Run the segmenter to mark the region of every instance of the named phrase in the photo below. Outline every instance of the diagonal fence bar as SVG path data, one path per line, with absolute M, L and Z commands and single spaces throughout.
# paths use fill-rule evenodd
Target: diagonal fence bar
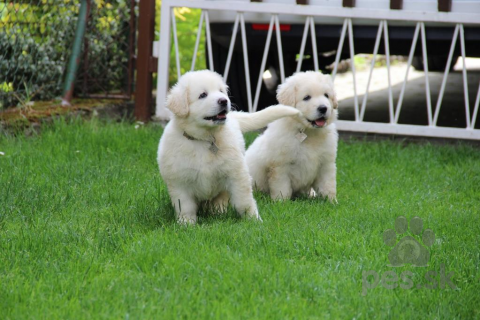
M 195 67 L 196 59 L 197 54 L 201 36 L 202 28 L 205 13 L 202 9 L 202 11 L 199 22 L 196 40 L 193 55 L 192 60 L 191 71 L 194 71 Z
M 255 95 L 253 106 L 253 111 L 256 112 L 257 110 L 258 102 L 261 90 L 263 75 L 265 68 L 271 41 L 273 28 L 275 19 L 275 18 L 272 14 L 270 21 L 267 37 L 263 55 L 260 69 L 259 74 Z
M 450 72 L 451 63 L 452 61 L 455 48 L 459 32 L 459 24 L 457 24 L 455 28 L 453 37 L 447 62 L 439 94 L 437 101 L 433 122 L 433 125 L 436 126 L 437 124 L 439 114 L 441 107 L 445 89 L 448 76 Z
M 390 57 L 389 42 L 388 23 L 385 19 L 383 24 L 384 30 L 384 36 L 385 50 L 387 67 L 388 85 L 388 91 L 389 113 L 389 117 L 390 123 L 394 123 L 394 114 L 393 99 L 391 81 L 391 74 Z
M 212 49 L 211 36 L 210 27 L 209 16 L 208 11 L 205 11 L 205 21 L 206 29 L 207 49 L 208 53 L 209 69 L 212 71 L 214 71 L 214 65 Z
M 351 64 L 351 68 L 353 80 L 354 98 L 355 117 L 355 121 L 360 121 L 359 116 L 359 108 L 357 91 L 356 84 L 356 76 L 354 58 L 355 54 L 354 51 L 353 34 L 353 30 L 352 23 L 351 19 L 347 19 L 348 21 L 349 44 L 350 54 Z
M 407 81 L 408 83 L 408 77 L 410 69 L 412 65 L 412 62 L 416 46 L 417 45 L 420 28 L 420 23 L 417 23 L 416 26 L 409 55 L 405 77 L 404 81 L 403 81 L 401 90 L 397 104 L 395 115 L 394 123 L 397 124 L 398 122 L 399 117 L 402 105 Z
M 281 40 L 281 32 L 279 24 L 279 20 L 278 15 L 274 15 L 275 19 L 276 36 L 277 42 L 277 46 L 279 61 L 281 80 L 282 84 L 284 81 L 285 83 L 284 59 L 283 61 L 283 48 Z
M 310 24 L 309 22 L 311 18 L 310 16 L 306 18 L 304 30 L 303 34 L 302 39 L 299 56 L 298 59 L 296 72 L 300 72 L 303 60 L 306 42 L 307 37 Z
M 361 108 L 360 117 L 360 121 L 363 121 L 367 103 L 368 99 L 369 89 L 372 77 L 373 71 L 375 66 L 376 58 L 378 51 L 380 43 L 383 27 L 384 20 L 380 21 L 375 42 L 374 47 L 373 55 L 370 69 L 365 92 Z
M 432 125 L 433 120 L 432 117 L 431 96 L 430 91 L 429 72 L 428 71 L 428 57 L 426 43 L 426 38 L 425 27 L 423 22 L 420 23 L 421 37 L 422 47 L 423 63 L 425 78 L 425 88 L 426 92 L 427 108 L 428 120 L 429 126 L 433 126 Z
M 246 38 L 245 22 L 243 13 L 240 13 L 240 21 L 241 31 L 242 43 L 244 60 L 244 64 L 246 80 L 247 97 L 248 105 L 248 111 L 251 112 L 253 111 L 252 104 L 252 96 L 251 91 L 250 76 L 249 67 L 248 52 Z
M 237 13 L 235 20 L 231 39 L 228 53 L 225 68 L 224 75 L 223 77 L 225 81 L 227 80 L 228 76 L 234 48 L 236 39 L 236 37 L 238 30 L 239 21 L 240 15 Z
M 465 41 L 463 24 L 460 24 L 460 40 L 461 50 L 463 65 L 462 72 L 464 88 L 465 109 L 466 119 L 466 128 L 470 128 L 471 126 L 470 121 L 470 108 L 469 103 L 468 84 L 467 73 L 465 59 Z
M 473 129 L 475 128 L 476 120 L 478 116 L 478 112 L 480 103 L 480 83 L 479 81 L 479 85 L 476 98 L 472 120 L 471 125 L 469 129 Z
M 312 52 L 314 64 L 314 70 L 317 71 L 319 70 L 318 56 L 317 47 L 316 37 L 315 26 L 313 17 L 311 17 L 310 20 L 311 35 L 312 43 Z
M 332 73 L 332 80 L 333 82 L 335 78 L 337 73 L 338 68 L 338 64 L 339 64 L 342 51 L 346 34 L 347 26 L 348 22 L 347 20 L 349 19 L 345 19 L 343 24 L 338 47 L 336 57 L 334 64 L 334 69 Z

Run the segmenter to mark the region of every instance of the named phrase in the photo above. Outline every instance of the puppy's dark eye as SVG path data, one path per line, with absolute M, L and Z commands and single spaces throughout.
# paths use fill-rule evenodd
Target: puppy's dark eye
M 200 94 L 199 99 L 202 99 L 207 97 L 207 93 L 205 92 L 204 92 Z
M 329 95 L 326 93 L 323 95 L 327 98 L 329 98 Z
M 304 101 L 308 101 L 312 98 L 310 97 L 312 96 L 308 95 L 304 97 L 303 100 Z

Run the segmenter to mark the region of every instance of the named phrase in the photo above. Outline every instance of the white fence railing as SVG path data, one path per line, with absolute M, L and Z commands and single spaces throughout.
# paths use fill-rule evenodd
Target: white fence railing
M 465 54 L 464 24 L 480 25 L 480 13 L 432 12 L 376 9 L 330 7 L 326 10 L 323 6 L 268 3 L 254 3 L 237 1 L 179 0 L 162 0 L 160 40 L 155 51 L 159 54 L 156 109 L 156 118 L 169 120 L 170 114 L 164 104 L 168 88 L 169 59 L 171 44 L 171 34 L 173 34 L 177 71 L 180 77 L 180 66 L 178 42 L 176 30 L 176 23 L 173 7 L 188 7 L 202 10 L 192 62 L 191 69 L 195 69 L 195 58 L 197 54 L 203 22 L 205 24 L 209 66 L 213 69 L 212 44 L 209 16 L 209 11 L 235 12 L 235 19 L 225 69 L 223 73 L 225 80 L 228 76 L 235 42 L 239 26 L 243 53 L 247 94 L 248 110 L 252 112 L 257 110 L 263 75 L 272 37 L 275 30 L 280 71 L 280 76 L 282 83 L 286 76 L 284 69 L 280 22 L 279 15 L 291 15 L 301 17 L 306 22 L 299 52 L 298 64 L 296 70 L 300 70 L 305 50 L 307 35 L 311 33 L 314 68 L 318 71 L 317 48 L 314 17 L 332 17 L 344 19 L 335 60 L 332 76 L 336 76 L 344 42 L 348 34 L 350 59 L 355 56 L 352 19 L 365 19 L 378 21 L 378 29 L 373 52 L 373 58 L 366 89 L 360 106 L 357 94 L 355 66 L 351 64 L 353 80 L 354 98 L 354 113 L 355 117 L 354 121 L 340 120 L 336 124 L 339 130 L 391 134 L 480 140 L 480 130 L 475 129 L 480 101 L 480 82 L 472 112 L 469 100 Z M 428 71 L 425 23 L 446 23 L 455 27 L 449 53 L 447 65 L 434 111 L 432 107 Z M 404 97 L 408 75 L 419 36 L 421 40 L 422 54 L 424 60 L 426 105 L 429 125 L 410 125 L 398 123 Z M 463 62 L 462 73 L 463 79 L 466 127 L 462 128 L 442 127 L 436 126 L 456 45 L 459 39 Z M 390 77 L 390 61 L 388 23 L 392 21 L 416 22 L 416 26 L 411 46 L 405 78 L 395 108 Z M 363 121 L 367 105 L 370 83 L 380 43 L 383 36 L 388 74 L 388 103 L 389 123 L 369 122 Z M 259 79 L 257 81 L 254 94 L 252 94 L 244 13 L 259 13 L 271 15 L 261 66 Z

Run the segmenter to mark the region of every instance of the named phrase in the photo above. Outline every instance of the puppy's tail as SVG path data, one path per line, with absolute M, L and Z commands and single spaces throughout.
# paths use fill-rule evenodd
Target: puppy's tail
M 260 129 L 266 127 L 269 123 L 284 117 L 298 115 L 300 112 L 296 109 L 292 107 L 281 105 L 274 105 L 254 113 L 240 112 L 233 112 L 229 113 L 229 117 L 235 118 L 239 122 L 240 128 L 243 133 Z

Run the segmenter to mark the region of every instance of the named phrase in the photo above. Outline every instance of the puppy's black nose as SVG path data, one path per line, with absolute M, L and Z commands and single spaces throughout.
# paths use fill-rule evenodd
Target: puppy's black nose
M 223 98 L 221 98 L 218 100 L 218 104 L 223 107 L 226 107 L 228 103 L 228 100 Z
M 322 114 L 326 113 L 327 111 L 327 106 L 323 105 L 319 107 L 318 106 L 318 111 Z

